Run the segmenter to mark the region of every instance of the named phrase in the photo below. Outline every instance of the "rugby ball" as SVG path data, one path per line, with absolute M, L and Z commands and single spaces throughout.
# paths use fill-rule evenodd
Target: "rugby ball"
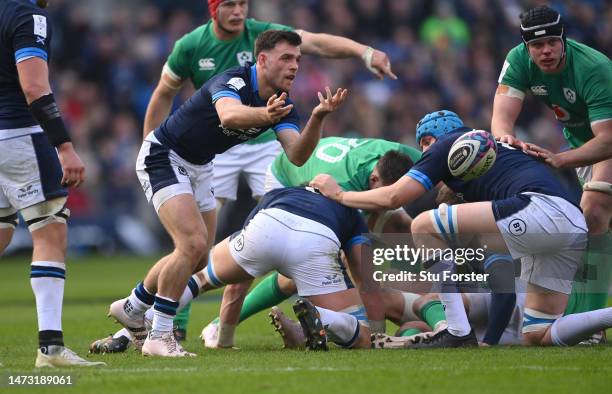
M 462 180 L 469 180 L 477 178 L 486 173 L 495 163 L 497 152 L 497 144 L 493 136 L 489 132 L 482 130 L 473 130 L 464 134 L 455 141 L 451 147 L 448 156 L 448 168 L 453 176 Z

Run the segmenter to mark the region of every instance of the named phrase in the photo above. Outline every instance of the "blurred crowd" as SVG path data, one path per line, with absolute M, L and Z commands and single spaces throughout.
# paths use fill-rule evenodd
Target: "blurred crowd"
M 250 16 L 262 20 L 277 22 L 314 32 L 324 32 L 346 36 L 385 51 L 399 80 L 378 81 L 358 60 L 326 60 L 304 57 L 292 95 L 305 119 L 315 103 L 317 91 L 327 86 L 349 88 L 350 95 L 344 109 L 329 118 L 325 126 L 326 135 L 381 137 L 414 145 L 414 124 L 427 112 L 442 107 L 454 110 L 472 127 L 489 128 L 493 97 L 501 65 L 508 50 L 520 43 L 518 13 L 542 1 L 498 0 L 250 0 Z M 148 208 L 135 175 L 134 162 L 141 142 L 143 119 L 149 98 L 158 80 L 162 67 L 176 40 L 208 19 L 206 0 L 52 0 L 49 8 L 54 27 L 52 62 L 52 83 L 79 153 L 87 164 L 87 185 L 71 193 L 70 206 L 75 218 L 92 218 L 131 214 L 156 222 L 152 209 Z M 610 55 L 612 46 L 612 13 L 612 3 L 606 0 L 548 1 L 564 15 L 569 25 L 568 36 Z M 529 134 L 529 139 L 556 151 L 565 149 L 560 127 L 550 112 L 538 104 L 526 105 L 519 122 L 521 132 Z M 192 87 L 186 87 L 176 100 L 176 106 L 193 92 Z

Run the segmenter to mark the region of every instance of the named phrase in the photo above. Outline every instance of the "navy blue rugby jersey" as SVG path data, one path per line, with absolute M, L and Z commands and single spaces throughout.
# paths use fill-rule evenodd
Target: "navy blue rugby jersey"
M 47 12 L 29 0 L 1 0 L 0 5 L 0 130 L 23 128 L 38 124 L 31 114 L 19 82 L 16 64 L 33 57 L 38 57 L 48 62 L 50 54 L 50 44 L 52 33 L 50 21 Z
M 300 187 L 291 187 L 273 190 L 264 195 L 261 201 L 251 212 L 245 221 L 244 228 L 260 210 L 268 208 L 277 208 L 320 223 L 332 230 L 336 235 L 341 244 L 341 248 L 348 253 L 353 245 L 371 242 L 364 234 L 368 233 L 367 225 L 358 210 L 340 204 L 308 188 Z
M 253 107 L 266 107 L 266 101 L 259 96 L 256 69 L 255 65 L 248 65 L 243 67 L 232 68 L 210 79 L 199 89 L 178 109 L 155 130 L 155 135 L 160 142 L 176 152 L 184 159 L 194 164 L 202 165 L 213 160 L 215 154 L 222 153 L 231 147 L 256 137 L 270 128 L 277 132 L 284 130 L 299 132 L 299 117 L 294 106 L 289 114 L 276 124 L 267 125 L 263 127 L 246 129 L 231 129 L 222 127 L 214 103 L 222 97 L 230 97 L 238 99 L 245 105 Z M 286 99 L 286 105 L 291 104 L 292 100 Z
M 448 167 L 447 160 L 450 149 L 455 140 L 472 129 L 468 128 L 460 128 L 445 135 L 438 139 L 414 166 L 409 171 L 406 175 L 418 181 L 428 190 L 435 186 L 438 182 L 442 181 L 455 192 L 462 195 L 463 199 L 468 202 L 500 200 L 516 196 L 522 193 L 531 192 L 560 197 L 579 207 L 579 201 L 572 194 L 568 192 L 556 178 L 548 165 L 520 151 L 505 144 L 498 143 L 497 157 L 494 166 L 482 176 L 466 182 L 452 176 Z

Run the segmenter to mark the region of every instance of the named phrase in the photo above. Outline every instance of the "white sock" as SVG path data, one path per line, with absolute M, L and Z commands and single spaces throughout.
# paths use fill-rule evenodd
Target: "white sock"
M 235 332 L 237 325 L 227 324 L 220 322 L 219 326 L 218 347 L 234 347 L 234 338 Z
M 173 328 L 173 321 L 175 317 L 178 306 L 178 302 L 168 298 L 158 295 L 155 296 L 154 311 L 154 315 L 152 329 L 153 331 L 166 332 L 171 332 Z
M 413 305 L 416 300 L 422 296 L 414 293 L 406 292 L 401 292 L 402 297 L 404 300 L 404 306 L 400 324 L 407 322 L 417 321 L 421 320 L 420 317 L 415 314 L 413 310 Z
M 448 325 L 448 330 L 452 335 L 459 336 L 464 336 L 470 333 L 471 327 L 468 321 L 461 295 L 461 293 L 455 292 L 449 293 L 439 293 L 439 297 L 444 307 L 446 318 Z
M 30 278 L 31 286 L 35 296 L 38 320 L 39 331 L 53 330 L 58 331 L 62 330 L 61 320 L 65 278 L 65 266 L 64 262 L 35 261 L 31 265 L 31 271 Z
M 126 337 L 130 340 L 131 336 L 129 332 L 126 328 L 122 328 L 122 329 L 116 332 L 113 336 L 114 339 L 118 338 L 122 336 Z
M 588 338 L 595 333 L 612 327 L 612 307 L 564 316 L 556 320 L 551 327 L 551 339 L 554 345 L 561 346 L 572 346 Z
M 185 289 L 183 293 L 179 299 L 179 305 L 177 311 L 177 313 L 181 311 L 185 306 L 199 295 L 199 289 L 201 285 L 199 280 L 196 275 L 192 275 L 188 282 L 188 284 Z
M 351 347 L 357 338 L 359 333 L 359 323 L 357 318 L 346 313 L 334 311 L 320 307 L 316 307 L 319 312 L 322 324 L 325 328 L 330 340 L 339 345 L 345 347 Z
M 154 297 L 144 286 L 141 281 L 132 291 L 128 298 L 128 302 L 133 306 L 127 313 L 132 317 L 139 317 L 143 315 L 145 311 L 153 306 L 154 301 Z

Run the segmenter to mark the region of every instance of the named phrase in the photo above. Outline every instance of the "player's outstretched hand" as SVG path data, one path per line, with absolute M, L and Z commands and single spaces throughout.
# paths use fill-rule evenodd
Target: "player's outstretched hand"
M 342 200 L 342 195 L 343 191 L 332 176 L 328 174 L 319 174 L 310 182 L 309 186 L 313 187 L 319 190 L 320 193 L 327 197 L 339 202 Z
M 62 186 L 67 186 L 78 187 L 85 181 L 85 168 L 81 160 L 74 149 L 72 143 L 67 142 L 62 144 L 58 148 L 58 154 L 60 163 L 62 168 L 63 176 L 61 182 Z
M 336 110 L 344 101 L 348 93 L 347 89 L 338 88 L 336 92 L 333 96 L 329 87 L 326 87 L 326 97 L 324 97 L 322 93 L 318 91 L 318 96 L 320 103 L 313 109 L 312 113 L 313 115 L 323 117 Z
M 368 69 L 377 76 L 381 80 L 386 76 L 392 79 L 399 79 L 392 71 L 390 61 L 386 53 L 380 50 L 372 49 L 371 59 L 368 65 L 367 52 L 364 55 L 364 61 Z
M 549 165 L 554 168 L 562 168 L 563 162 L 558 155 L 535 144 L 529 143 L 528 146 L 528 153 L 534 153 L 539 158 L 545 162 Z
M 529 149 L 530 146 L 531 145 L 511 135 L 504 135 L 496 138 L 499 142 L 507 144 L 513 147 L 521 150 L 527 154 L 536 157 L 538 157 L 537 153 Z
M 287 93 L 283 92 L 279 97 L 275 94 L 270 97 L 267 102 L 266 108 L 268 117 L 271 124 L 279 123 L 278 122 L 290 113 L 293 107 L 293 104 L 285 105 Z

